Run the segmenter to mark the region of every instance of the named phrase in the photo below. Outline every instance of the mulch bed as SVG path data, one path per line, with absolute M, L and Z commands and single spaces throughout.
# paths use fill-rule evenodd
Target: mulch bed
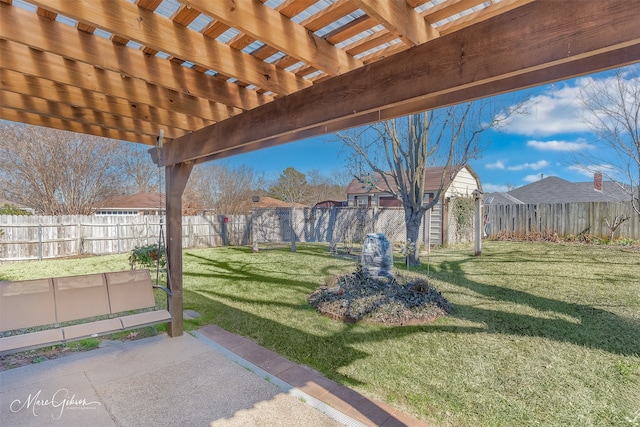
M 309 303 L 317 309 L 320 313 L 338 321 L 349 323 L 361 322 L 382 324 L 394 326 L 403 325 L 415 325 L 427 323 L 452 312 L 452 306 L 436 288 L 432 286 L 424 279 L 415 279 L 411 281 L 402 277 L 387 278 L 373 277 L 359 269 L 351 274 L 334 278 L 330 284 L 316 289 L 308 298 Z

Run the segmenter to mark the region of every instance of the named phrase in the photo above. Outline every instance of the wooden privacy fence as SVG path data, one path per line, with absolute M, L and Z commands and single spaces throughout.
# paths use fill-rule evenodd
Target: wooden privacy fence
M 502 232 L 510 232 L 517 236 L 524 236 L 531 233 L 555 233 L 560 237 L 576 236 L 584 233 L 601 238 L 609 237 L 612 227 L 616 220 L 624 217 L 628 218 L 617 229 L 613 235 L 613 239 L 622 238 L 640 239 L 640 218 L 633 210 L 630 202 L 579 202 L 581 203 L 547 204 L 521 204 L 485 206 L 485 232 L 490 237 L 496 237 Z
M 163 216 L 112 216 L 100 215 L 98 216 L 0 216 L 0 261 L 13 261 L 56 258 L 91 254 L 100 255 L 127 252 L 138 246 L 158 243 L 161 229 L 166 233 Z M 240 215 L 233 216 L 215 215 L 213 216 L 191 216 L 183 217 L 183 247 L 188 248 L 228 245 L 246 245 L 250 240 L 250 216 Z
M 277 243 L 290 242 L 293 234 L 298 242 L 324 242 L 348 246 L 363 242 L 367 233 L 384 233 L 391 242 L 402 242 L 405 238 L 404 212 L 401 208 L 360 209 L 356 208 L 272 208 L 256 209 L 252 215 L 183 216 L 183 248 L 190 248 L 232 245 L 250 245 L 255 237 L 259 243 Z M 157 243 L 163 219 L 159 216 L 0 216 L 0 262 L 56 258 L 92 254 L 98 255 L 128 252 L 137 246 Z M 502 232 L 508 232 L 520 237 L 532 233 L 555 233 L 562 237 L 587 233 L 600 237 L 608 237 L 611 226 L 617 217 L 629 216 L 614 233 L 614 238 L 640 239 L 640 220 L 632 210 L 630 202 L 597 202 L 589 203 L 545 204 L 484 206 L 485 230 L 488 237 L 496 237 Z M 451 218 L 447 219 L 443 231 L 440 211 L 425 214 L 420 230 L 421 244 L 430 246 L 442 244 L 442 234 L 448 234 L 448 243 L 469 240 L 470 236 L 464 236 L 456 230 Z
M 342 243 L 347 247 L 364 242 L 367 233 L 384 233 L 390 242 L 404 242 L 406 238 L 404 212 L 403 208 L 373 208 L 369 209 L 349 207 L 334 207 L 329 208 L 259 208 L 254 211 L 252 238 L 256 238 L 259 243 L 274 243 L 291 241 L 291 236 L 295 235 L 296 241 L 303 242 L 325 242 L 333 244 Z M 424 245 L 436 245 L 441 244 L 441 229 L 439 225 L 440 217 L 427 212 L 421 225 L 419 233 L 420 239 Z
M 315 242 L 340 243 L 349 246 L 363 242 L 367 233 L 384 233 L 391 242 L 399 242 L 405 239 L 404 213 L 402 209 L 395 208 L 373 209 L 344 208 L 275 208 L 265 209 L 256 209 L 252 215 L 233 215 L 193 216 L 183 217 L 183 248 L 189 248 L 252 244 L 254 236 L 261 243 L 277 243 L 290 242 L 293 234 L 297 242 Z M 128 252 L 137 246 L 157 243 L 163 217 L 155 216 L 98 216 L 0 216 L 0 262 L 56 258 L 92 254 L 98 255 Z M 441 244 L 439 218 L 429 213 L 425 218 L 419 234 L 426 245 Z

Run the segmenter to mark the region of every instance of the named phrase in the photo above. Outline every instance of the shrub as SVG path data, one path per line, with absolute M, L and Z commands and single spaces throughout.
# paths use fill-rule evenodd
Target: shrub
M 129 261 L 131 269 L 135 269 L 137 265 L 148 268 L 154 268 L 159 264 L 161 268 L 164 268 L 166 264 L 166 251 L 165 247 L 160 247 L 156 244 L 152 244 L 146 246 L 136 247 L 133 249 L 129 257 Z
M 0 215 L 32 215 L 31 213 L 23 209 L 14 206 L 9 204 L 5 204 L 2 206 L 0 206 Z

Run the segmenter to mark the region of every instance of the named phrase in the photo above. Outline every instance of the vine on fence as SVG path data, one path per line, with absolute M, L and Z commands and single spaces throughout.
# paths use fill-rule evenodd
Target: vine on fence
M 453 218 L 454 218 L 456 225 L 456 233 L 458 240 L 468 232 L 472 231 L 474 211 L 475 209 L 474 199 L 469 197 L 456 197 L 449 200 L 449 208 Z

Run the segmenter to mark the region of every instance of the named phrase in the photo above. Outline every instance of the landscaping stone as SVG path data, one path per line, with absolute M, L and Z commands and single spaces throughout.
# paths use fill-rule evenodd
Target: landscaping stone
M 374 277 L 393 277 L 391 270 L 393 266 L 393 254 L 391 244 L 383 233 L 369 233 L 366 237 L 362 250 L 361 261 L 363 268 L 368 274 Z

